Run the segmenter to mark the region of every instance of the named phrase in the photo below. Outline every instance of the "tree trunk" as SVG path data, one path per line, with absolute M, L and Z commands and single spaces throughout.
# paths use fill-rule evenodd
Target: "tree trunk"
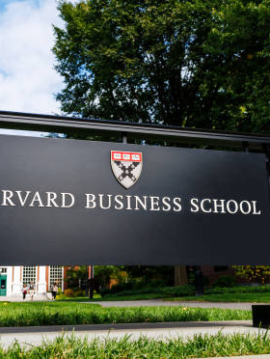
M 188 283 L 187 279 L 187 275 L 186 266 L 180 265 L 182 266 L 175 266 L 174 269 L 174 286 L 179 286 L 184 285 Z

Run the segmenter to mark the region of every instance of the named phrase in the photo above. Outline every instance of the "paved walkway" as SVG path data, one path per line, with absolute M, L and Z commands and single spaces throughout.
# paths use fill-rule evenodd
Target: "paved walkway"
M 14 302 L 23 302 L 23 300 L 22 295 L 12 295 L 12 296 L 5 297 L 7 296 L 0 296 L 0 302 L 7 302 L 5 301 Z M 36 301 L 47 301 L 51 300 L 51 293 L 45 293 L 43 294 L 35 294 L 33 300 Z M 29 302 L 31 301 L 29 293 L 28 295 L 27 293 L 25 302 Z
M 126 301 L 96 301 L 93 303 L 99 304 L 104 307 L 128 307 L 151 306 L 177 306 L 192 307 L 211 308 L 232 309 L 236 309 L 251 310 L 251 305 L 256 303 L 235 303 L 229 302 L 231 303 L 217 302 L 201 302 L 169 301 L 164 301 L 160 299 L 148 300 Z M 94 302 L 92 302 L 84 302 L 90 304 Z M 261 303 L 264 304 L 266 303 Z
M 79 302 L 82 303 L 90 304 L 92 303 L 99 304 L 103 307 L 129 307 L 152 306 L 179 306 L 190 307 L 211 308 L 232 309 L 236 309 L 251 310 L 251 306 L 254 304 L 259 304 L 261 303 L 225 302 L 203 302 L 197 301 L 199 302 L 175 301 L 164 301 L 161 299 L 152 299 L 148 300 L 123 301 L 109 301 Z M 0 297 L 0 301 L 22 302 L 22 296 L 14 296 L 12 297 Z M 50 300 L 49 296 L 35 296 L 33 301 L 46 301 Z M 30 298 L 27 298 L 26 302 L 30 301 Z M 265 302 L 260 304 L 266 304 Z
M 103 325 L 58 326 L 46 327 L 0 328 L 0 342 L 3 347 L 7 348 L 17 340 L 19 344 L 25 346 L 40 345 L 44 341 L 52 341 L 58 336 L 64 333 L 69 337 L 73 333 L 78 337 L 83 338 L 87 337 L 88 341 L 98 338 L 104 340 L 109 338 L 120 339 L 128 335 L 131 340 L 138 340 L 142 335 L 152 339 L 161 340 L 165 340 L 182 337 L 185 340 L 199 334 L 214 335 L 221 331 L 224 334 L 229 334 L 238 333 L 245 334 L 249 333 L 258 334 L 259 328 L 253 328 L 251 321 L 231 321 L 229 322 L 188 322 L 166 323 L 147 323 Z M 261 334 L 265 332 L 265 329 L 260 329 Z
M 82 303 L 92 304 L 91 303 L 99 304 L 104 307 L 129 307 L 152 306 L 177 306 L 192 307 L 211 308 L 232 309 L 236 309 L 251 310 L 251 305 L 256 303 L 239 303 L 235 302 L 235 303 L 229 302 L 196 302 L 174 301 L 164 301 L 161 299 L 152 299 L 148 300 L 124 301 L 111 301 L 79 302 Z M 14 296 L 12 297 L 0 297 L 0 301 L 22 302 L 22 296 Z M 35 296 L 33 301 L 46 301 L 50 300 L 49 296 Z M 30 298 L 27 298 L 26 302 L 30 301 Z M 266 304 L 265 302 L 260 304 Z

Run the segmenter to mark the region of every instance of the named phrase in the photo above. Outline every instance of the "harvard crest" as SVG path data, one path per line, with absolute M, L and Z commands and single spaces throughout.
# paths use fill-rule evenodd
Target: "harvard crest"
M 129 188 L 134 185 L 139 178 L 141 174 L 142 170 L 142 153 L 138 152 L 115 151 L 111 151 L 111 162 L 112 170 L 116 178 L 122 186 L 128 189 Z

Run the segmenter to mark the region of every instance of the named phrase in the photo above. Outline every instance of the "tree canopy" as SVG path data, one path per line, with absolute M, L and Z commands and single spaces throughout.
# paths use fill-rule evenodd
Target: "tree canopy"
M 64 28 L 54 27 L 56 42 L 53 50 L 57 60 L 56 70 L 64 77 L 65 87 L 57 96 L 63 112 L 79 116 L 171 125 L 238 131 L 270 132 L 270 42 L 269 38 L 270 22 L 270 0 L 206 0 L 84 0 L 74 5 L 66 1 L 61 1 L 59 5 L 60 14 L 64 22 Z

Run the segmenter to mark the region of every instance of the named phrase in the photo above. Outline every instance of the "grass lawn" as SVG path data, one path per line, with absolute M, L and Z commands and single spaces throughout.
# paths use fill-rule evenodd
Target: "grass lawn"
M 56 301 L 78 302 L 93 302 L 100 301 L 98 302 L 105 301 L 128 301 L 137 300 L 158 299 L 164 299 L 164 294 L 163 296 L 157 293 L 149 293 L 145 294 L 138 294 L 130 295 L 116 296 L 110 295 L 103 297 L 94 297 L 93 299 L 89 299 L 89 297 L 67 297 L 63 295 L 58 297 Z
M 122 292 L 112 294 L 108 294 L 102 298 L 97 296 L 92 300 L 87 297 L 69 298 L 62 295 L 58 297 L 61 300 L 70 301 L 112 301 L 134 300 L 157 299 L 180 301 L 207 301 L 211 302 L 215 301 L 220 302 L 241 302 L 270 303 L 270 285 L 260 286 L 238 286 L 223 288 L 214 287 L 214 288 L 205 288 L 205 295 L 199 297 L 195 295 L 195 288 L 190 285 L 185 286 L 175 287 L 144 287 L 133 290 L 126 290 Z
M 96 304 L 87 304 L 72 302 L 57 302 L 30 302 L 22 303 L 0 302 L 0 327 L 15 326 L 25 326 L 83 324 L 99 324 L 149 322 L 164 322 L 187 321 L 207 321 L 230 320 L 251 320 L 251 311 L 239 310 L 229 310 L 210 308 L 212 309 L 177 307 L 134 307 L 116 308 L 118 307 L 103 308 Z
M 126 358 L 145 358 L 149 359 L 174 358 L 192 358 L 215 357 L 266 354 L 270 353 L 270 341 L 267 335 L 257 335 L 233 334 L 229 336 L 219 334 L 213 336 L 199 335 L 185 341 L 181 339 L 155 340 L 142 337 L 135 341 L 130 340 L 127 336 L 120 340 L 109 339 L 103 340 L 97 339 L 89 343 L 86 339 L 76 339 L 75 334 L 69 338 L 62 336 L 49 343 L 44 343 L 42 346 L 25 349 L 16 344 L 11 347 L 7 350 L 0 349 L 0 359 L 33 359 L 40 358 L 53 359 L 58 358 L 65 359 L 82 358 L 80 359 L 97 358 L 101 359 Z
M 254 293 L 233 293 L 211 294 L 206 294 L 202 296 L 192 296 L 182 297 L 164 298 L 164 300 L 179 301 L 189 301 L 212 302 L 242 302 L 265 303 L 270 303 L 270 292 L 258 292 Z
M 126 301 L 139 300 L 156 299 L 160 299 L 172 301 L 179 301 L 214 302 L 242 302 L 265 303 L 270 303 L 270 292 L 257 292 L 251 293 L 245 292 L 247 293 L 234 293 L 206 294 L 202 296 L 194 296 L 172 297 L 167 297 L 163 295 L 159 295 L 158 293 L 138 294 L 121 296 L 107 296 L 103 298 L 95 298 L 91 300 L 87 297 L 81 297 L 73 298 L 63 297 L 58 300 L 70 302 L 74 301 L 79 302 L 83 302 L 88 301 L 92 302 L 99 301 Z

